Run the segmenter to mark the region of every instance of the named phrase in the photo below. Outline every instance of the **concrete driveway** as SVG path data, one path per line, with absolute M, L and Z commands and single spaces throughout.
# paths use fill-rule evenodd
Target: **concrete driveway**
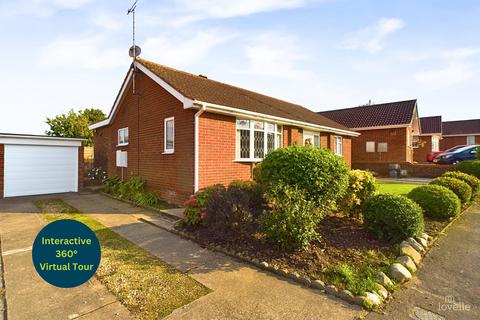
M 229 257 L 202 248 L 190 241 L 185 240 L 165 230 L 140 220 L 144 219 L 167 228 L 172 226 L 172 221 L 161 217 L 157 214 L 109 198 L 98 194 L 62 194 L 48 197 L 53 198 L 60 197 L 81 211 L 90 215 L 119 234 L 154 254 L 167 263 L 186 273 L 213 290 L 213 292 L 173 312 L 167 319 L 326 319 L 353 319 L 364 316 L 366 312 L 359 307 L 351 305 L 331 296 L 323 294 L 317 291 L 301 287 L 297 284 L 234 260 Z M 25 286 L 38 286 L 42 283 L 32 283 L 24 284 L 14 278 L 14 266 L 8 266 L 8 273 L 13 275 L 7 277 L 7 297 L 9 304 L 9 313 L 17 313 L 21 302 L 13 302 L 15 298 L 14 288 Z M 34 198 L 0 200 L 0 211 L 24 211 L 33 210 L 30 203 Z M 23 224 L 29 225 L 41 218 L 34 214 L 1 214 L 0 223 L 21 217 L 26 220 Z M 8 227 L 1 227 L 0 235 L 16 233 L 15 229 Z M 30 260 L 26 259 L 19 263 L 25 267 L 32 268 Z M 21 247 L 28 245 L 28 240 Z

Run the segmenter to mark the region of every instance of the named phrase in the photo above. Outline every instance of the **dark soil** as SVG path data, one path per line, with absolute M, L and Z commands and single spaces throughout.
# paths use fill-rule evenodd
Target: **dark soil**
M 436 220 L 429 218 L 425 218 L 425 232 L 430 236 L 435 238 L 448 224 L 452 220 Z
M 315 241 L 304 250 L 298 250 L 286 252 L 265 241 L 260 233 L 256 232 L 256 226 L 252 225 L 242 233 L 234 232 L 220 233 L 216 230 L 211 230 L 205 227 L 192 228 L 182 227 L 188 232 L 202 245 L 219 245 L 226 249 L 233 250 L 249 257 L 264 261 L 283 269 L 295 270 L 301 274 L 316 278 L 323 278 L 322 273 L 342 263 L 347 263 L 352 266 L 362 266 L 367 265 L 373 268 L 383 266 L 388 259 L 396 252 L 396 246 L 386 241 L 377 239 L 367 230 L 359 220 L 341 216 L 329 215 L 319 224 L 317 231 L 321 236 L 320 240 Z

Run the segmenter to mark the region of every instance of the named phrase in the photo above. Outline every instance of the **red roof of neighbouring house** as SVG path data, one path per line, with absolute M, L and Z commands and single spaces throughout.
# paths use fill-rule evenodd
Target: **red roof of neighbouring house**
M 442 122 L 443 135 L 463 135 L 476 134 L 480 134 L 480 119 L 473 119 L 475 120 L 470 120 L 450 121 Z
M 241 109 L 252 112 L 284 118 L 342 130 L 349 130 L 347 127 L 328 118 L 299 105 L 288 102 L 244 89 L 213 80 L 206 77 L 193 74 L 178 70 L 143 59 L 137 57 L 137 61 L 176 90 L 186 97 L 194 100 Z
M 424 117 L 420 118 L 421 132 L 421 134 L 425 134 L 442 133 L 442 117 L 440 116 L 432 116 L 430 117 Z
M 403 101 L 369 105 L 350 108 L 319 112 L 322 115 L 347 127 L 352 129 L 385 126 L 397 126 L 411 124 L 415 111 L 417 100 L 406 100 L 408 101 Z

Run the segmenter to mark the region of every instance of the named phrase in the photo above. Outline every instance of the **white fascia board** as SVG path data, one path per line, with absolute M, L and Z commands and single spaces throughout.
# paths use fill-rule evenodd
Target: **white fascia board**
M 470 133 L 466 134 L 457 134 L 445 135 L 444 133 L 443 137 L 460 137 L 465 136 L 463 137 L 471 136 L 475 136 L 480 135 L 480 133 Z
M 138 62 L 134 62 L 134 66 L 141 71 L 158 84 L 182 103 L 185 109 L 193 107 L 193 100 L 190 99 L 184 96 L 174 88 L 162 79 L 156 75 L 147 68 Z M 118 95 L 117 96 L 111 111 L 108 118 L 104 120 L 89 126 L 89 129 L 92 130 L 108 125 L 111 123 L 124 96 L 125 92 L 133 77 L 133 68 L 131 68 L 124 82 Z
M 294 120 L 284 118 L 270 115 L 258 113 L 236 108 L 229 107 L 221 105 L 213 104 L 206 102 L 195 100 L 193 105 L 200 106 L 205 106 L 209 112 L 219 113 L 221 114 L 247 117 L 253 119 L 274 121 L 281 124 L 298 126 L 304 129 L 316 131 L 324 131 L 342 135 L 352 136 L 356 137 L 360 135 L 360 133 L 352 131 L 338 129 L 325 126 L 317 125 L 310 123 Z
M 414 136 L 442 136 L 442 133 L 425 133 L 423 134 L 424 133 L 416 135 Z
M 25 136 L 19 135 L 0 135 L 0 144 L 9 145 L 31 145 L 54 146 L 59 146 L 80 147 L 85 139 L 70 138 L 54 137 L 30 136 L 26 135 Z
M 410 126 L 412 124 L 406 124 L 402 125 L 393 125 L 381 126 L 367 127 L 355 128 L 351 128 L 357 131 L 375 130 L 386 129 L 404 128 L 406 128 Z

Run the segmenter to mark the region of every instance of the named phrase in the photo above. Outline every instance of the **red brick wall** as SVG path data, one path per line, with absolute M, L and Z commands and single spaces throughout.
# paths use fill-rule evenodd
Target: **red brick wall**
M 201 115 L 199 123 L 199 189 L 215 184 L 220 184 L 227 185 L 234 180 L 248 180 L 251 178 L 252 164 L 246 163 L 234 162 L 236 157 L 236 118 L 234 117 L 210 113 L 206 112 Z
M 121 177 L 122 169 L 116 167 L 116 150 L 128 151 L 128 167 L 123 170 L 124 179 L 133 176 L 141 176 L 147 180 L 147 189 L 157 192 L 165 199 L 172 202 L 181 203 L 193 193 L 194 179 L 193 175 L 194 139 L 194 110 L 185 110 L 182 103 L 141 72 L 136 75 L 136 95 L 132 95 L 132 87 L 127 88 L 127 92 L 111 125 L 97 129 L 95 136 L 95 165 L 105 167 L 109 176 L 117 175 Z M 175 152 L 171 154 L 164 154 L 164 118 L 175 117 Z M 129 145 L 116 148 L 118 128 L 129 127 Z
M 283 129 L 283 137 L 284 145 L 285 147 L 293 145 L 303 145 L 303 131 L 302 129 L 290 126 L 285 126 L 284 124 Z
M 4 145 L 2 144 L 0 144 L 0 199 L 3 198 L 4 192 Z
M 409 128 L 395 128 L 389 129 L 368 130 L 360 131 L 361 135 L 352 139 L 352 164 L 359 163 L 392 163 L 397 162 L 401 163 L 406 162 L 411 162 L 413 159 L 413 152 L 411 147 L 407 147 L 407 130 L 412 130 Z M 388 143 L 388 152 L 382 153 L 377 152 L 378 144 L 383 142 Z M 366 141 L 375 141 L 375 152 L 366 152 Z
M 428 154 L 432 152 L 432 136 L 420 136 L 419 139 L 420 146 L 418 148 L 414 148 L 414 157 L 413 157 L 415 162 L 427 162 L 426 157 Z
M 459 145 L 465 145 L 467 142 L 467 137 L 465 134 L 465 136 L 445 137 L 442 138 L 440 142 L 440 148 L 441 150 L 445 150 L 453 147 Z M 475 144 L 480 144 L 480 135 L 476 135 L 475 138 Z
M 85 172 L 84 165 L 85 167 L 84 156 L 84 148 L 83 146 L 78 148 L 78 191 L 81 191 L 84 187 L 84 182 Z
M 406 176 L 412 177 L 433 178 L 441 176 L 444 172 L 449 171 L 455 170 L 456 166 L 454 165 L 438 165 L 430 163 L 410 163 L 406 162 L 404 163 L 398 163 L 401 169 L 407 170 L 408 175 Z M 353 169 L 369 170 L 374 172 L 381 176 L 389 176 L 389 163 L 356 163 L 352 165 Z

